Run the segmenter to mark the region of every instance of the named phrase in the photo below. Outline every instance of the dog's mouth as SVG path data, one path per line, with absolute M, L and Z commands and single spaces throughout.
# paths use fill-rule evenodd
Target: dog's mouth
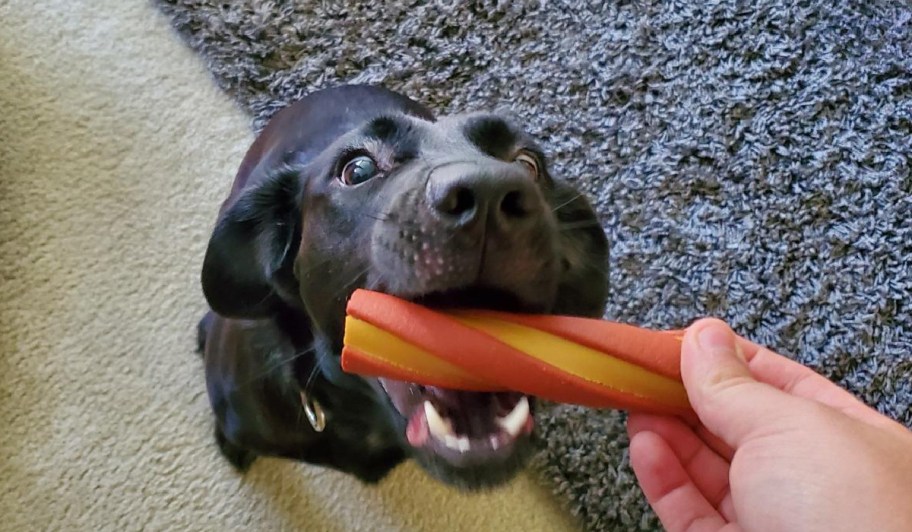
M 525 301 L 512 292 L 484 287 L 472 287 L 456 290 L 446 290 L 427 293 L 418 296 L 408 297 L 411 301 L 420 305 L 438 309 L 467 308 L 505 311 L 506 312 L 542 312 L 546 309 L 539 309 L 540 305 Z
M 465 467 L 502 462 L 510 458 L 518 442 L 531 434 L 534 428 L 532 399 L 522 394 L 510 392 L 472 392 L 446 389 L 387 379 L 380 379 L 380 383 L 396 409 L 406 421 L 405 436 L 408 443 L 414 450 L 439 456 L 452 466 Z
M 511 463 L 518 467 L 517 450 L 533 435 L 535 399 L 520 393 L 510 392 L 479 392 L 448 389 L 389 379 L 381 378 L 380 383 L 394 407 L 405 421 L 404 431 L 405 439 L 416 454 L 438 458 L 454 468 L 472 468 Z M 516 312 L 539 312 L 544 311 L 508 292 L 481 288 L 435 292 L 408 298 L 417 303 L 434 308 L 478 308 Z

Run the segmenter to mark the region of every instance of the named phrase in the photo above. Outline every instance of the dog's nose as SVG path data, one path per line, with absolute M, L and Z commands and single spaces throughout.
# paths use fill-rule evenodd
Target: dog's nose
M 542 207 L 536 184 L 533 178 L 521 168 L 515 168 L 505 163 L 501 165 L 481 168 L 474 168 L 469 171 L 445 172 L 432 176 L 428 188 L 429 202 L 441 218 L 462 227 L 469 227 L 486 223 L 493 223 L 498 229 L 509 230 L 519 226 L 526 220 L 533 218 Z

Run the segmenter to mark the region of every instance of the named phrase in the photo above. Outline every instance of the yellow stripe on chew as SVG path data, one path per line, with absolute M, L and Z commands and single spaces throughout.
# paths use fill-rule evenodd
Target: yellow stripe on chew
M 359 351 L 392 367 L 396 367 L 418 375 L 443 377 L 468 382 L 473 382 L 483 384 L 483 380 L 450 363 L 435 356 L 368 322 L 348 316 L 345 323 L 345 344 L 357 347 Z M 384 353 L 397 353 L 392 357 L 384 355 Z
M 639 366 L 548 333 L 520 325 L 487 317 L 482 318 L 473 316 L 468 312 L 457 311 L 449 314 L 455 319 L 468 326 L 486 333 L 506 344 L 542 362 L 587 381 L 627 394 L 643 398 L 653 398 L 667 404 L 688 407 L 689 403 L 682 383 L 647 370 Z

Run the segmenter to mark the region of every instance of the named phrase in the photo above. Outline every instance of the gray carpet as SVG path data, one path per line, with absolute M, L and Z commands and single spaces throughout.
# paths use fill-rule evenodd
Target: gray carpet
M 851 389 L 884 413 L 912 426 L 912 228 L 910 224 L 912 177 L 912 9 L 900 2 L 828 0 L 779 1 L 637 2 L 374 2 L 157 0 L 187 43 L 203 55 L 219 85 L 251 112 L 256 127 L 278 109 L 311 90 L 342 82 L 380 82 L 446 112 L 507 106 L 549 148 L 557 173 L 577 183 L 594 198 L 612 242 L 610 318 L 655 327 L 680 327 L 701 315 L 727 318 L 740 333 L 798 359 Z M 643 502 L 628 465 L 622 415 L 561 406 L 541 416 L 545 443 L 538 463 L 544 478 L 592 530 L 653 529 L 657 523 Z

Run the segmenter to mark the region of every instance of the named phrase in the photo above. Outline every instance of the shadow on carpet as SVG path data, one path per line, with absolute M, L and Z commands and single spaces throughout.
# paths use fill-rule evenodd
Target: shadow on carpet
M 377 2 L 154 0 L 189 45 L 204 57 L 217 83 L 251 113 L 256 129 L 275 111 L 311 91 L 339 83 L 378 82 L 428 104 L 440 113 L 507 107 L 548 148 L 556 174 L 573 181 L 593 198 L 612 243 L 610 318 L 652 327 L 682 327 L 699 316 L 714 315 L 728 320 L 738 332 L 817 369 L 890 416 L 912 426 L 912 173 L 912 9 L 897 2 L 832 1 L 584 2 Z M 539 418 L 544 442 L 537 462 L 544 478 L 591 530 L 658 529 L 657 521 L 642 498 L 627 461 L 623 414 L 563 406 L 551 408 Z

